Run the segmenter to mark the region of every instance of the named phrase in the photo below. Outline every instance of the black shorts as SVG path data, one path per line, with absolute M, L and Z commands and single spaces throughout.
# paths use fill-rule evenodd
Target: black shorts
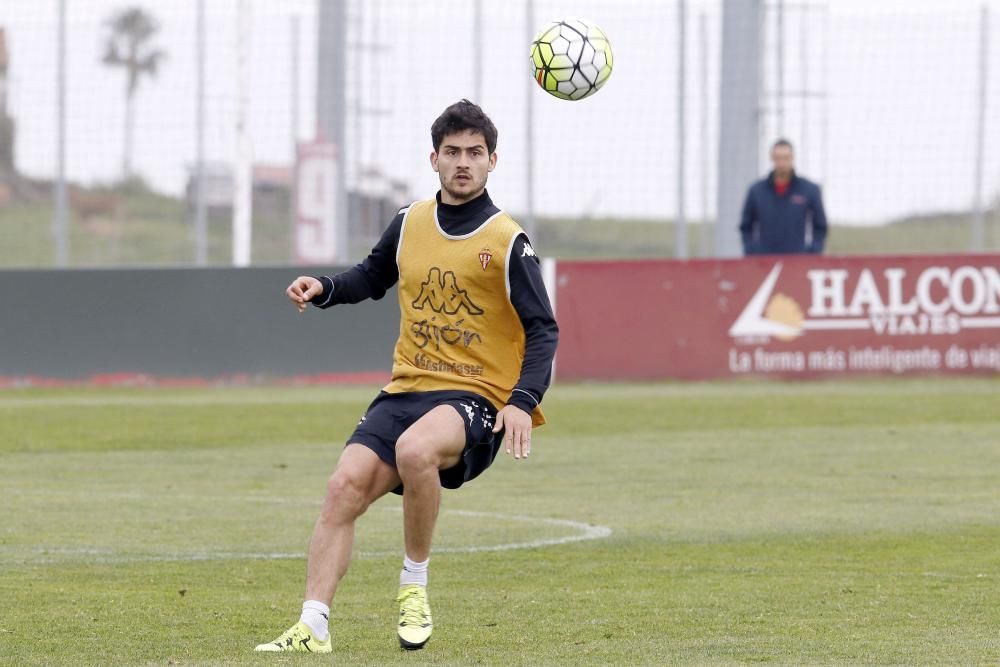
M 450 405 L 459 413 L 465 425 L 466 443 L 460 460 L 454 467 L 439 471 L 442 487 L 453 489 L 478 476 L 493 463 L 503 441 L 503 432 L 492 433 L 496 418 L 496 409 L 489 401 L 473 393 L 457 391 L 442 391 L 390 393 L 382 391 L 372 402 L 346 444 L 357 443 L 367 446 L 388 464 L 396 468 L 395 445 L 400 435 L 420 418 L 439 405 Z M 403 488 L 401 484 L 393 492 L 401 495 Z

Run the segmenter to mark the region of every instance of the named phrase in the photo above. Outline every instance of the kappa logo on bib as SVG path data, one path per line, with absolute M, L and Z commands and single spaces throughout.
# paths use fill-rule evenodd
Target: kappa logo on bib
M 431 267 L 426 280 L 421 285 L 420 292 L 411 305 L 414 309 L 423 310 L 425 305 L 435 312 L 456 315 L 463 306 L 470 315 L 482 315 L 485 311 L 474 303 L 466 291 L 458 286 L 456 277 L 453 271 L 442 272 L 439 267 Z

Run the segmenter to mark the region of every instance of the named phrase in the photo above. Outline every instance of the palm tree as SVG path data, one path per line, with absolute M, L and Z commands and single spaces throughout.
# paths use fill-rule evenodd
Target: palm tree
M 129 7 L 119 11 L 106 21 L 108 31 L 102 63 L 112 67 L 123 67 L 127 76 L 126 83 L 126 109 L 123 163 L 122 170 L 124 179 L 129 180 L 132 176 L 132 156 L 134 121 L 134 98 L 143 75 L 155 76 L 161 63 L 166 57 L 166 53 L 161 49 L 152 47 L 149 43 L 159 29 L 159 25 L 155 18 L 148 14 L 141 7 Z

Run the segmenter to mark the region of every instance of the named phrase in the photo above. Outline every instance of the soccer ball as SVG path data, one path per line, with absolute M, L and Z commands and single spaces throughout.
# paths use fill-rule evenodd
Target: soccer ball
M 540 31 L 531 44 L 530 58 L 535 80 L 543 90 L 556 97 L 567 100 L 579 100 L 591 95 L 604 85 L 612 72 L 613 57 L 610 45 L 603 31 L 591 22 L 578 19 L 566 19 L 552 22 Z

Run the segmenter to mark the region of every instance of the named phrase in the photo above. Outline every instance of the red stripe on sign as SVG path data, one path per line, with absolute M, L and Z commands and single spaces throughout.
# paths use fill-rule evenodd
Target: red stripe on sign
M 192 376 L 183 377 L 161 376 L 142 373 L 126 373 L 98 374 L 83 378 L 56 378 L 32 375 L 20 376 L 0 376 L 0 389 L 30 388 L 91 387 L 134 387 L 195 388 L 217 386 L 269 385 L 290 386 L 335 385 L 374 385 L 387 383 L 391 376 L 383 371 L 361 371 L 363 372 L 331 373 L 285 376 L 258 375 L 241 373 L 210 377 Z

